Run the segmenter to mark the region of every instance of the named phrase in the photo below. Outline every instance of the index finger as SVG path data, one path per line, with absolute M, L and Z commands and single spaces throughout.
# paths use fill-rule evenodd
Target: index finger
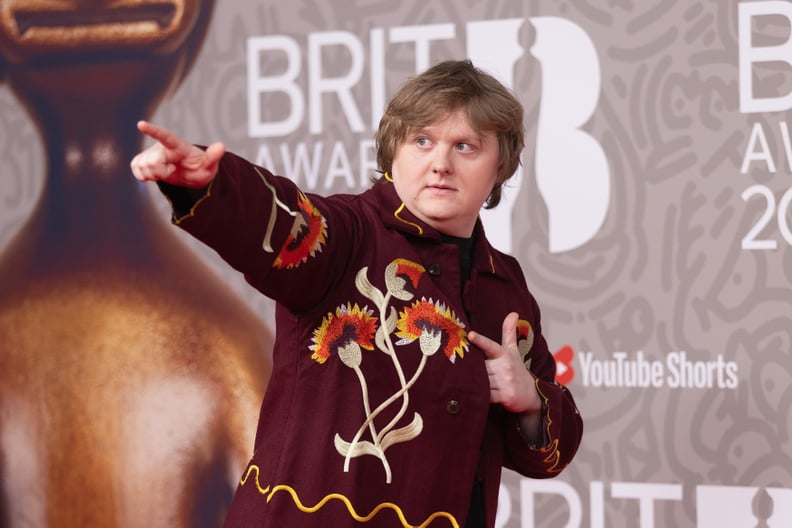
M 158 126 L 146 121 L 142 120 L 137 123 L 137 127 L 140 132 L 162 144 L 168 150 L 188 150 L 190 146 L 188 142 L 175 133 L 163 127 Z
M 490 359 L 496 359 L 502 355 L 502 349 L 499 343 L 477 332 L 470 331 L 468 334 L 469 341 L 474 344 L 483 351 L 486 357 Z
M 493 359 L 503 356 L 504 350 L 517 348 L 517 324 L 520 316 L 515 312 L 510 312 L 504 319 L 502 326 L 502 341 L 500 344 L 489 338 L 483 335 L 473 331 L 469 332 L 468 339 L 484 351 L 488 358 Z

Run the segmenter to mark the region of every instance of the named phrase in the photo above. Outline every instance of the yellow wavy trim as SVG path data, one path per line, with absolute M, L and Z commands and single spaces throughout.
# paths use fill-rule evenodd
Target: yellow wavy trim
M 543 448 L 542 451 L 547 451 L 548 454 L 543 461 L 548 464 L 547 471 L 551 473 L 560 473 L 564 468 L 559 466 L 561 457 L 561 453 L 558 448 L 560 439 L 556 438 L 551 441 L 549 445 Z M 544 394 L 540 388 L 539 379 L 535 377 L 535 385 L 537 390 L 544 402 L 545 408 L 549 408 L 549 397 Z M 552 421 L 550 418 L 548 410 L 547 417 L 547 437 L 552 439 L 551 430 Z
M 417 230 L 419 235 L 423 235 L 423 230 L 421 226 L 412 222 L 408 221 L 404 219 L 399 216 L 402 211 L 405 207 L 405 205 L 403 202 L 394 213 L 394 217 L 398 220 L 408 225 L 415 227 Z
M 293 501 L 299 510 L 306 513 L 316 512 L 332 499 L 341 501 L 346 507 L 351 517 L 359 522 L 370 522 L 381 510 L 390 509 L 396 513 L 404 528 L 424 528 L 430 525 L 435 519 L 444 518 L 448 520 L 453 528 L 459 528 L 457 521 L 452 515 L 446 512 L 435 512 L 419 525 L 412 525 L 407 522 L 400 507 L 390 502 L 385 502 L 378 505 L 367 515 L 363 516 L 357 513 L 350 501 L 346 496 L 336 493 L 328 494 L 313 506 L 305 506 L 301 501 L 296 491 L 291 486 L 285 485 L 270 486 L 262 487 L 259 482 L 260 468 L 256 465 L 250 465 L 246 473 L 240 481 L 240 485 L 245 485 L 250 475 L 255 471 L 255 485 L 260 494 L 266 496 L 266 502 L 269 502 L 277 491 L 285 491 L 291 496 Z

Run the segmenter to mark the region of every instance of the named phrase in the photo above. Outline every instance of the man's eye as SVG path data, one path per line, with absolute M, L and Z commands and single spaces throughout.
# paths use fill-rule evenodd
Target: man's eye
M 430 140 L 427 138 L 423 137 L 419 137 L 418 139 L 417 137 L 416 143 L 420 146 L 427 146 L 430 144 Z

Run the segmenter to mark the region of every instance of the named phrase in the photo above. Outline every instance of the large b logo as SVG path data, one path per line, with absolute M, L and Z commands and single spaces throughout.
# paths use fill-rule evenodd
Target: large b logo
M 549 213 L 548 226 L 549 250 L 555 253 L 577 248 L 592 239 L 602 226 L 609 206 L 610 194 L 609 168 L 603 149 L 593 137 L 581 129 L 594 112 L 600 93 L 600 74 L 598 57 L 592 41 L 579 26 L 565 19 L 556 17 L 536 17 L 528 19 L 537 32 L 531 52 L 541 65 L 542 89 L 534 162 L 538 188 L 545 201 Z M 509 87 L 513 87 L 515 62 L 525 54 L 518 37 L 524 19 L 508 19 L 469 23 L 467 27 L 467 53 L 474 63 L 489 71 Z M 504 194 L 503 202 L 497 208 L 481 213 L 494 246 L 510 253 L 512 236 L 512 211 L 516 204 L 516 193 L 522 182 L 522 174 L 516 174 L 509 185 L 518 188 Z
M 792 23 L 792 6 L 789 2 L 777 0 L 769 1 L 742 3 L 738 4 L 739 83 L 740 89 L 740 112 L 745 113 L 754 113 L 780 111 L 785 111 L 792 108 L 792 91 L 780 96 L 765 95 L 761 96 L 755 93 L 753 65 L 757 63 L 784 63 L 788 66 L 792 65 L 792 38 L 788 38 L 783 42 L 779 44 L 753 45 L 752 19 L 763 17 L 775 17 L 787 19 L 783 23 L 788 24 Z
M 610 194 L 609 167 L 602 148 L 592 136 L 582 129 L 595 110 L 600 91 L 599 59 L 592 41 L 581 27 L 566 19 L 555 17 L 533 17 L 467 22 L 466 55 L 477 65 L 490 72 L 509 87 L 514 87 L 515 66 L 527 53 L 519 38 L 520 30 L 529 22 L 536 30 L 535 43 L 530 51 L 541 67 L 542 87 L 535 149 L 526 150 L 533 158 L 538 189 L 547 207 L 549 250 L 554 253 L 572 250 L 591 240 L 601 228 L 609 206 Z M 325 96 L 334 95 L 351 133 L 364 133 L 366 126 L 353 89 L 362 83 L 367 50 L 370 55 L 371 109 L 380 109 L 385 106 L 385 43 L 414 42 L 416 71 L 423 71 L 431 63 L 430 42 L 455 39 L 456 29 L 452 23 L 372 29 L 365 44 L 363 37 L 344 31 L 310 32 L 305 43 L 308 69 L 306 86 L 301 85 L 302 63 L 301 44 L 292 36 L 272 35 L 248 39 L 248 132 L 251 137 L 282 137 L 296 132 L 307 115 L 310 134 L 319 135 L 326 131 L 323 108 Z M 519 172 L 511 179 L 499 207 L 481 212 L 492 244 L 508 253 L 512 250 L 513 212 L 523 177 Z M 318 140 L 310 151 L 305 143 L 297 145 L 292 154 L 284 143 L 280 149 L 285 174 L 296 179 L 302 169 L 310 191 L 318 185 L 317 175 L 326 169 L 322 164 L 322 142 Z M 348 154 L 337 142 L 330 157 L 324 189 L 331 189 L 334 179 L 340 174 L 354 186 Z M 335 47 L 343 49 L 350 55 L 350 68 L 332 73 L 324 72 L 323 49 Z M 360 158 L 361 185 L 368 185 L 367 177 L 376 168 L 367 157 L 370 143 L 361 143 Z M 272 54 L 286 63 L 286 70 L 264 73 L 262 56 Z M 263 111 L 265 98 L 286 117 L 265 116 Z M 255 161 L 275 168 L 268 149 L 265 156 L 259 156 Z M 372 110 L 370 127 L 375 131 L 381 114 Z

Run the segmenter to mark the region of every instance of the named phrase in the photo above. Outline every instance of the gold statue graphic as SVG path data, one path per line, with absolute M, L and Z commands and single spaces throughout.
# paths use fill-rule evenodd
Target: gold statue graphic
M 224 287 L 181 241 L 129 175 L 129 160 L 141 147 L 134 122 L 147 118 L 186 76 L 198 52 L 212 15 L 212 0 L 62 0 L 0 0 L 0 70 L 6 83 L 31 115 L 42 137 L 48 163 L 43 192 L 29 220 L 0 254 L 0 527 L 218 526 L 250 454 L 259 404 L 270 370 L 271 335 L 259 319 Z

